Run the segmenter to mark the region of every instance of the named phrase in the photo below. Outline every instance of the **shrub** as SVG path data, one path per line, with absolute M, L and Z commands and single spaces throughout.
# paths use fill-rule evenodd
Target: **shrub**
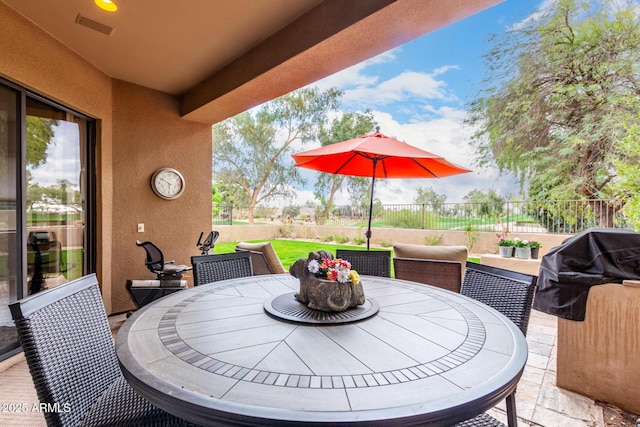
M 425 236 L 424 241 L 425 245 L 429 246 L 433 246 L 438 245 L 441 241 L 443 237 L 443 235 L 442 234 L 438 235 L 434 234 L 430 234 Z
M 294 231 L 292 226 L 288 224 L 287 224 L 280 226 L 279 231 L 280 235 L 285 238 L 295 239 L 296 235 Z
M 365 243 L 366 241 L 366 239 L 361 237 L 354 237 L 353 241 L 358 245 L 361 245 Z

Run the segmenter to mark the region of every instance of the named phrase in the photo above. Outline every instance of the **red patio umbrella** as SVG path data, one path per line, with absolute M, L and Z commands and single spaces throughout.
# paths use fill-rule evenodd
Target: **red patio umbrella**
M 355 176 L 372 177 L 367 236 L 367 251 L 370 247 L 371 227 L 374 186 L 376 178 L 437 178 L 470 172 L 472 171 L 449 162 L 442 157 L 381 134 L 378 127 L 375 133 L 292 155 L 297 166 L 328 173 Z

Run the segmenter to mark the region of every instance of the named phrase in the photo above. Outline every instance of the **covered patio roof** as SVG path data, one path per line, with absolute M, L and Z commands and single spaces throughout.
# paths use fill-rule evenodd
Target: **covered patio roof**
M 90 0 L 1 0 L 43 29 L 110 77 L 178 96 L 181 100 L 181 116 L 189 120 L 212 124 L 320 79 L 496 4 L 502 0 L 269 0 L 212 0 L 114 1 L 118 6 L 116 13 L 102 11 Z

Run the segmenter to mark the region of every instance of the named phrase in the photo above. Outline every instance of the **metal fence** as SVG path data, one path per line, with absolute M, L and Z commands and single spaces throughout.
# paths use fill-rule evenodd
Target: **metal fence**
M 624 201 L 616 199 L 590 199 L 592 200 L 514 201 L 502 203 L 384 204 L 373 204 L 372 227 L 379 227 L 437 230 L 487 231 L 529 233 L 575 234 L 591 227 L 625 228 L 629 225 L 622 211 Z M 314 223 L 322 225 L 357 227 L 367 227 L 368 207 L 338 206 L 327 212 L 321 209 L 304 206 L 290 206 L 282 208 L 257 207 L 254 211 L 254 222 L 259 223 Z M 214 225 L 247 223 L 248 210 L 233 208 L 229 205 L 213 205 Z

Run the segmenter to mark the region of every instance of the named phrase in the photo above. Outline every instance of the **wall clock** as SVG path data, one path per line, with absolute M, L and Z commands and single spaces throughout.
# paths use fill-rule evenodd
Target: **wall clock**
M 166 168 L 161 168 L 154 172 L 151 178 L 151 186 L 156 195 L 163 199 L 170 200 L 178 198 L 183 193 L 185 186 L 185 181 L 181 173 L 174 169 L 165 167 Z

